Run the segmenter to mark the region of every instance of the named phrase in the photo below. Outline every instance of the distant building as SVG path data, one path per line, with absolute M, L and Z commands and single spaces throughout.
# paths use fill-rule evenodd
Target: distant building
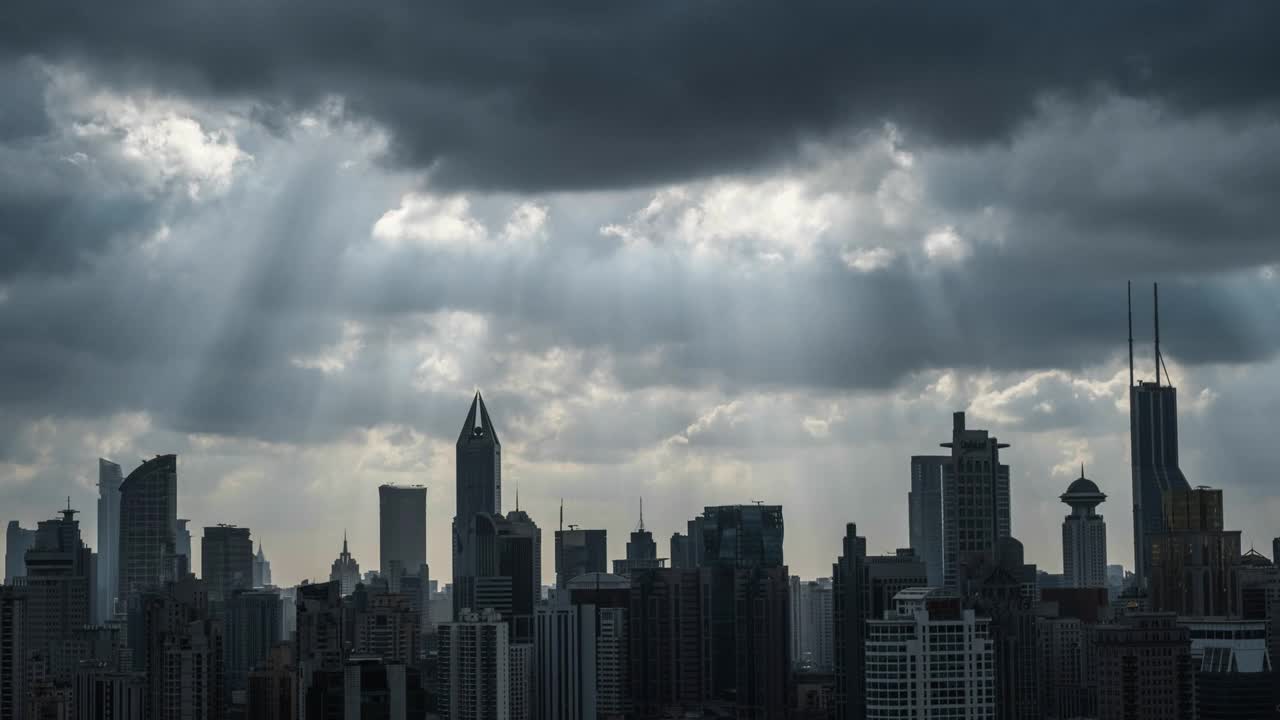
M 932 588 L 909 588 L 895 596 L 896 611 L 867 622 L 866 661 L 866 717 L 873 720 L 910 718 L 923 720 L 935 718 L 992 719 L 996 718 L 992 646 L 986 618 L 977 617 L 972 609 L 962 609 L 959 597 L 949 592 Z
M 910 547 L 926 564 L 930 586 L 941 586 L 944 582 L 943 486 L 951 456 L 911 456 L 911 489 L 908 495 L 908 512 Z
M 121 488 L 123 481 L 122 468 L 117 464 L 99 457 L 98 480 L 99 497 L 97 503 L 97 562 L 95 596 L 96 622 L 104 622 L 115 615 L 119 572 L 119 531 Z
M 689 536 L 678 532 L 672 534 L 670 541 L 669 552 L 670 567 L 678 569 L 696 567 L 696 565 L 689 560 L 690 548 L 690 541 Z
M 160 588 L 167 582 L 177 579 L 177 488 L 176 455 L 159 455 L 143 463 L 126 477 L 120 487 L 120 507 L 119 572 L 118 591 L 120 608 L 128 608 L 130 599 L 147 590 Z
M 631 706 L 627 615 L 631 591 L 628 578 L 601 573 L 591 573 L 574 579 L 553 603 L 539 607 L 535 615 L 534 675 L 538 680 L 536 718 L 565 718 L 628 717 Z
M 399 592 L 399 577 L 408 574 L 416 574 L 426 562 L 426 514 L 427 488 L 421 485 L 407 486 L 384 484 L 379 487 L 379 529 L 380 575 L 389 582 L 392 592 Z
M 828 577 L 812 581 L 802 581 L 797 577 L 792 577 L 790 585 L 792 666 L 810 671 L 831 672 L 834 663 L 833 608 L 832 583 Z
M 995 557 L 975 568 L 967 566 L 960 582 L 965 594 L 965 605 L 973 609 L 978 616 L 989 618 L 989 634 L 993 651 L 995 686 L 996 716 L 997 720 L 1041 720 L 1040 674 L 1036 640 L 1037 618 L 1036 614 L 1037 572 L 1034 565 L 1025 563 L 1022 543 L 1011 537 L 998 540 Z
M 225 684 L 225 652 L 223 624 L 210 615 L 206 583 L 189 575 L 160 589 L 147 591 L 140 596 L 136 614 L 131 611 L 130 634 L 142 640 L 130 644 L 135 648 L 135 659 L 141 658 L 140 669 L 146 671 L 149 715 L 154 718 L 216 718 L 224 716 L 229 694 Z
M 344 665 L 342 690 L 343 704 L 343 720 L 406 720 L 422 718 L 426 716 L 426 695 L 421 686 L 422 682 L 417 668 L 398 663 L 390 663 L 376 658 L 352 657 Z
M 1063 574 L 1065 587 L 1107 587 L 1106 527 L 1103 517 L 1097 514 L 1095 508 L 1107 498 L 1090 479 L 1085 478 L 1082 466 L 1080 477 L 1072 482 L 1060 499 L 1071 507 L 1071 514 L 1064 519 L 1062 527 Z
M 1114 624 L 1100 625 L 1095 630 L 1096 663 L 1099 691 L 1098 720 L 1192 720 L 1196 718 L 1194 679 L 1189 630 L 1177 624 L 1176 616 L 1171 613 L 1135 613 L 1119 617 Z
M 595 572 L 604 573 L 608 571 L 607 548 L 607 531 L 603 529 L 574 529 L 568 530 L 557 530 L 554 537 L 555 543 L 556 587 L 560 589 L 566 588 L 570 580 L 583 574 Z
M 360 581 L 360 570 L 358 562 L 352 557 L 349 551 L 347 536 L 344 531 L 343 545 L 341 553 L 331 566 L 330 581 L 339 583 L 341 596 L 346 596 L 354 592 L 356 586 Z
M 274 645 L 264 661 L 248 674 L 247 720 L 299 720 L 298 705 L 298 682 L 294 646 L 289 642 L 281 642 Z
M 533 698 L 533 689 L 535 681 L 534 670 L 534 647 L 532 643 L 509 643 L 509 680 L 508 684 L 510 716 L 510 720 L 530 720 L 534 717 Z
M 657 718 L 665 716 L 670 709 L 698 707 L 711 699 L 711 653 L 707 628 L 703 621 L 709 599 L 703 591 L 704 572 L 696 568 L 658 568 L 636 571 L 630 579 L 628 651 L 632 710 L 638 718 Z
M 205 527 L 201 543 L 202 557 L 202 579 L 206 582 L 210 601 L 221 602 L 230 597 L 233 591 L 251 589 L 253 577 L 253 548 L 249 529 L 226 524 Z
M 941 445 L 951 450 L 949 461 L 943 465 L 943 569 L 945 587 L 956 588 L 963 571 L 962 566 L 978 564 L 995 554 L 996 542 L 1011 535 L 1009 467 L 1000 462 L 999 451 L 1009 445 L 1000 443 L 986 431 L 967 428 L 963 411 L 953 415 L 952 441 Z
M 179 578 L 192 571 L 192 564 L 193 558 L 191 536 L 188 526 L 190 520 L 180 518 L 176 520 L 175 541 L 175 570 L 174 577 Z
M 34 543 L 36 534 L 36 529 L 23 529 L 17 520 L 10 520 L 7 526 L 6 535 L 5 570 L 5 584 L 14 585 L 18 578 L 26 576 L 25 561 L 25 555 Z
M 344 615 L 344 602 L 339 581 L 302 585 L 297 588 L 296 619 L 296 656 L 293 661 L 298 670 L 298 714 L 304 718 L 323 717 L 334 714 L 341 715 L 341 709 L 333 710 L 333 692 L 335 676 L 341 676 L 349 638 Z M 339 692 L 342 684 L 336 683 Z M 339 703 L 342 695 L 338 692 Z
M 75 671 L 73 702 L 76 720 L 144 720 L 146 689 L 145 677 L 137 673 L 123 672 L 102 663 L 83 663 Z
M 1174 490 L 1165 494 L 1163 515 L 1166 525 L 1164 530 L 1148 534 L 1151 561 L 1148 586 L 1151 609 L 1158 612 L 1173 612 L 1182 616 L 1228 616 L 1237 614 L 1236 569 L 1241 560 L 1240 531 L 1223 530 L 1222 490 L 1198 488 L 1189 490 Z
M 418 658 L 420 647 L 420 613 L 414 610 L 408 597 L 402 593 L 371 590 L 361 585 L 351 597 L 348 609 L 352 631 L 352 652 L 358 656 L 379 658 L 389 663 L 414 664 Z
M 483 614 L 465 612 L 460 620 L 439 625 L 437 673 L 438 711 L 443 720 L 510 720 L 510 655 L 507 624 L 495 613 L 490 611 Z
M 625 560 L 613 560 L 613 574 L 621 576 L 628 576 L 632 570 L 656 567 L 660 566 L 661 562 L 657 556 L 657 547 L 651 532 L 647 531 L 644 526 L 642 503 L 639 524 L 636 531 L 632 532 L 626 546 Z
M 272 582 L 271 565 L 264 553 L 261 541 L 259 541 L 258 549 L 253 561 L 253 571 L 252 587 L 257 588 L 261 588 L 272 586 Z

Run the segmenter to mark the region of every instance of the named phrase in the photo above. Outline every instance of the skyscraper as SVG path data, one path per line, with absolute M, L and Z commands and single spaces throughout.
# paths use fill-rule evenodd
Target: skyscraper
M 210 601 L 222 601 L 229 598 L 233 590 L 246 590 L 252 588 L 253 566 L 253 548 L 249 529 L 226 524 L 221 524 L 205 528 L 202 543 L 202 576 L 207 584 L 208 593 Z
M 91 551 L 82 541 L 75 511 L 68 507 L 59 518 L 40 522 L 37 527 L 35 543 L 26 554 L 27 630 L 28 652 L 41 656 L 48 665 L 50 678 L 61 684 L 69 684 L 74 670 L 75 659 L 69 651 L 73 632 L 89 624 L 92 612 Z
M 129 600 L 145 590 L 160 587 L 176 575 L 177 485 L 176 454 L 158 456 L 143 463 L 126 477 L 120 487 L 119 583 L 117 591 L 121 608 L 127 607 Z
M 26 575 L 25 562 L 25 554 L 34 544 L 36 533 L 36 529 L 26 529 L 21 527 L 18 521 L 12 520 L 7 524 L 6 535 L 5 568 L 5 584 L 13 585 L 17 579 Z
M 943 500 L 942 496 L 944 475 L 951 460 L 951 456 L 911 456 L 911 487 L 908 498 L 908 513 L 910 546 L 914 553 L 925 562 L 928 572 L 928 585 L 941 586 L 944 582 Z
M 249 672 L 266 660 L 281 634 L 282 614 L 279 591 L 274 590 L 238 590 L 231 592 L 226 602 L 224 655 L 226 662 L 225 677 L 229 690 L 235 695 L 239 690 L 247 693 Z
M 999 442 L 985 430 L 967 429 L 964 412 L 955 412 L 953 416 L 952 441 L 941 446 L 951 449 L 950 461 L 943 466 L 943 567 L 945 586 L 955 589 L 963 573 L 963 567 L 981 564 L 994 556 L 997 542 L 1011 534 L 1009 467 L 1000 463 L 999 450 L 1010 446 Z
M 354 592 L 356 586 L 360 581 L 360 571 L 358 562 L 352 557 L 349 551 L 347 536 L 344 531 L 342 551 L 331 567 L 330 581 L 339 584 L 341 596 L 346 596 Z
M 1107 587 L 1106 527 L 1103 517 L 1094 511 L 1097 506 L 1107 498 L 1090 479 L 1085 478 L 1083 466 L 1080 477 L 1072 482 L 1060 499 L 1071 507 L 1071 514 L 1064 519 L 1062 526 L 1063 575 L 1066 587 Z
M 100 458 L 98 478 L 99 498 L 97 504 L 97 561 L 95 597 L 96 616 L 100 622 L 110 619 L 115 612 L 119 574 L 119 528 L 122 475 L 121 467 L 116 463 Z
M 399 578 L 405 575 L 415 575 L 426 562 L 426 514 L 427 488 L 421 485 L 405 486 L 386 484 L 379 486 L 379 532 L 380 574 L 387 581 L 391 591 L 399 591 Z
M 571 525 L 569 530 L 556 530 L 555 537 L 556 588 L 565 589 L 569 581 L 582 574 L 593 572 L 607 572 L 607 531 L 603 529 L 579 529 Z
M 1135 571 L 1139 587 L 1145 589 L 1150 582 L 1151 550 L 1146 535 L 1163 531 L 1166 526 L 1162 512 L 1164 493 L 1175 490 L 1189 490 L 1190 486 L 1179 466 L 1176 389 L 1168 383 L 1162 384 L 1163 359 L 1160 350 L 1158 288 L 1153 286 L 1155 382 L 1134 382 L 1132 316 L 1131 303 L 1129 312 L 1130 414 L 1130 431 Z
M 483 400 L 477 391 L 456 444 L 456 509 L 452 527 L 453 553 L 452 561 L 454 617 L 459 618 L 464 607 L 474 609 L 476 568 L 480 561 L 474 541 L 477 516 L 483 514 L 496 515 L 501 512 L 501 445 Z
M 628 649 L 633 710 L 638 718 L 662 717 L 668 708 L 678 706 L 693 707 L 711 699 L 711 651 L 703 618 L 707 610 L 708 599 L 703 591 L 703 571 L 696 568 L 657 568 L 637 571 L 631 576 Z
M 661 564 L 657 556 L 657 547 L 651 532 L 645 529 L 643 515 L 643 506 L 641 501 L 639 524 L 636 530 L 632 532 L 626 546 L 626 555 L 624 560 L 614 560 L 614 575 L 628 576 L 633 569 L 657 567 Z

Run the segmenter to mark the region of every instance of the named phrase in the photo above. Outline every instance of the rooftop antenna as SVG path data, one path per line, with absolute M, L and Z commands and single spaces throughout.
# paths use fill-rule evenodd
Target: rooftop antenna
M 1161 382 L 1161 366 L 1159 324 L 1158 283 L 1153 283 L 1154 324 L 1154 341 L 1156 372 L 1156 385 L 1159 386 Z
M 643 532 L 644 530 L 644 498 L 640 498 L 640 531 Z
M 519 493 L 518 476 L 515 482 L 515 509 L 518 513 L 520 509 L 519 500 Z
M 1128 339 L 1129 361 L 1129 382 L 1131 388 L 1134 384 L 1133 340 L 1132 315 L 1132 304 L 1131 281 L 1127 281 L 1128 322 Z
M 563 516 L 564 504 L 563 498 L 560 499 L 559 522 L 559 528 L 562 532 L 564 528 Z

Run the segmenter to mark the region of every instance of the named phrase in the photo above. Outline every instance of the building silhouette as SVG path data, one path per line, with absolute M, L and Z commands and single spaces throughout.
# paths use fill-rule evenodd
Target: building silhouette
M 225 614 L 225 683 L 233 698 L 248 693 L 249 673 L 267 660 L 274 646 L 278 643 L 281 636 L 282 617 L 281 598 L 277 590 L 233 590 L 226 601 Z
M 205 527 L 201 543 L 202 557 L 202 573 L 210 600 L 218 604 L 230 597 L 234 590 L 246 590 L 252 587 L 254 557 L 249 528 L 226 524 L 220 525 Z
M 991 719 L 996 717 L 992 646 L 987 619 L 977 616 L 973 610 L 963 608 L 959 597 L 949 591 L 933 588 L 908 588 L 894 597 L 895 610 L 867 623 L 866 658 L 866 717 L 875 720 L 894 718 L 938 718 Z
M 119 579 L 118 583 L 119 605 L 122 610 L 129 607 L 129 601 L 145 590 L 158 588 L 177 578 L 177 455 L 170 454 L 157 456 L 143 463 L 126 477 L 120 487 Z
M 475 543 L 479 518 L 489 515 L 490 521 L 501 513 L 501 444 L 481 395 L 477 391 L 456 443 L 456 512 L 452 526 L 453 553 L 452 558 L 454 618 L 460 618 L 462 609 L 476 609 L 476 579 L 480 574 L 480 564 L 485 561 Z
M 628 651 L 633 711 L 638 718 L 662 718 L 677 710 L 699 708 L 711 700 L 711 651 L 707 634 L 709 629 L 703 622 L 709 598 L 704 592 L 704 571 L 697 568 L 656 568 L 635 571 L 631 577 L 628 619 Z
M 421 485 L 405 486 L 386 484 L 379 486 L 379 533 L 380 575 L 388 581 L 391 591 L 400 591 L 400 577 L 420 573 L 420 568 L 426 564 L 426 514 L 427 488 Z
M 25 555 L 35 542 L 36 530 L 22 528 L 18 521 L 12 520 L 7 523 L 6 534 L 5 573 L 5 584 L 11 585 L 15 583 L 17 579 L 26 575 L 25 560 Z
M 910 547 L 926 564 L 930 586 L 941 586 L 945 581 L 944 567 L 943 502 L 942 494 L 944 478 L 951 460 L 951 456 L 911 456 L 911 488 L 908 495 L 908 514 Z
M 1071 513 L 1064 519 L 1062 527 L 1063 574 L 1066 587 L 1107 587 L 1106 527 L 1103 517 L 1097 514 L 1095 508 L 1107 498 L 1090 479 L 1085 478 L 1082 466 L 1080 477 L 1072 482 L 1060 499 L 1071 508 Z
M 97 558 L 95 597 L 96 620 L 103 622 L 115 615 L 119 572 L 119 528 L 122 475 L 122 468 L 114 462 L 99 458 L 97 516 Z
M 340 588 L 340 595 L 345 596 L 350 595 L 360 581 L 360 572 L 359 563 L 350 555 L 347 537 L 344 530 L 342 551 L 332 564 L 329 581 L 338 583 Z
M 1247 718 L 1254 720 L 1277 717 L 1280 713 L 1277 703 L 1275 675 L 1267 647 L 1267 625 L 1266 621 L 1220 618 L 1179 618 L 1179 624 L 1189 629 L 1191 662 L 1195 672 L 1197 716 L 1203 720 L 1222 718 Z
M 1162 383 L 1163 358 L 1160 349 L 1158 287 L 1153 285 L 1155 381 L 1134 381 L 1132 316 L 1131 301 L 1129 316 L 1129 379 L 1130 431 L 1135 573 L 1139 588 L 1147 589 L 1150 579 L 1152 558 L 1147 536 L 1162 532 L 1166 526 L 1163 510 L 1164 494 L 1170 491 L 1190 491 L 1190 486 L 1179 466 L 1176 388 L 1166 382 Z
M 1192 720 L 1196 718 L 1194 678 L 1190 649 L 1190 630 L 1179 625 L 1173 613 L 1134 613 L 1119 617 L 1115 623 L 1097 626 L 1094 633 L 1098 684 L 1098 719 L 1103 720 Z
M 626 546 L 625 560 L 613 560 L 613 575 L 628 576 L 633 569 L 651 568 L 660 566 L 661 562 L 657 555 L 657 547 L 651 532 L 645 529 L 643 514 L 643 504 L 641 500 L 639 524 L 636 530 L 632 532 Z
M 943 464 L 943 572 L 945 587 L 957 588 L 965 567 L 984 563 L 995 554 L 997 542 L 1011 534 L 1009 467 L 1000 462 L 999 451 L 1009 445 L 1000 443 L 985 430 L 966 428 L 965 413 L 956 411 L 953 415 L 952 441 L 941 445 L 952 450 L 949 462 Z
M 417 661 L 421 645 L 421 615 L 404 593 L 386 591 L 382 588 L 359 585 L 347 604 L 348 625 L 352 631 L 350 640 L 352 653 L 356 656 L 378 658 L 388 663 L 412 664 Z
M 802 668 L 808 671 L 831 672 L 834 664 L 833 598 L 831 578 L 825 578 L 809 581 L 804 581 L 793 575 L 790 579 L 791 645 L 791 661 L 793 668 Z
M 76 661 L 72 641 L 74 632 L 90 623 L 93 610 L 93 586 L 91 570 L 91 551 L 82 541 L 78 522 L 74 517 L 77 512 L 68 507 L 59 518 L 38 522 L 34 544 L 25 556 L 27 574 L 23 582 L 28 599 L 26 616 L 27 652 L 39 655 L 46 664 L 48 677 L 58 685 L 68 685 L 72 679 Z
M 571 525 L 569 530 L 556 530 L 554 537 L 555 544 L 556 584 L 557 589 L 566 589 L 569 581 L 580 575 L 593 572 L 604 573 L 608 570 L 607 531 L 603 529 L 578 529 Z

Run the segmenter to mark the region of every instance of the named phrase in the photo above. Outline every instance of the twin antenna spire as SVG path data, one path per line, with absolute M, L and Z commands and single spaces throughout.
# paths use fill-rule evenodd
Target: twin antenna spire
M 1154 327 L 1154 345 L 1155 383 L 1158 388 L 1161 383 L 1161 372 L 1163 367 L 1166 382 L 1168 382 L 1168 373 L 1163 361 L 1160 344 L 1159 308 L 1158 283 L 1153 283 Z M 1132 317 L 1132 284 L 1130 281 L 1127 285 L 1128 301 L 1128 341 L 1129 363 L 1129 379 L 1130 387 L 1134 386 L 1133 324 Z

